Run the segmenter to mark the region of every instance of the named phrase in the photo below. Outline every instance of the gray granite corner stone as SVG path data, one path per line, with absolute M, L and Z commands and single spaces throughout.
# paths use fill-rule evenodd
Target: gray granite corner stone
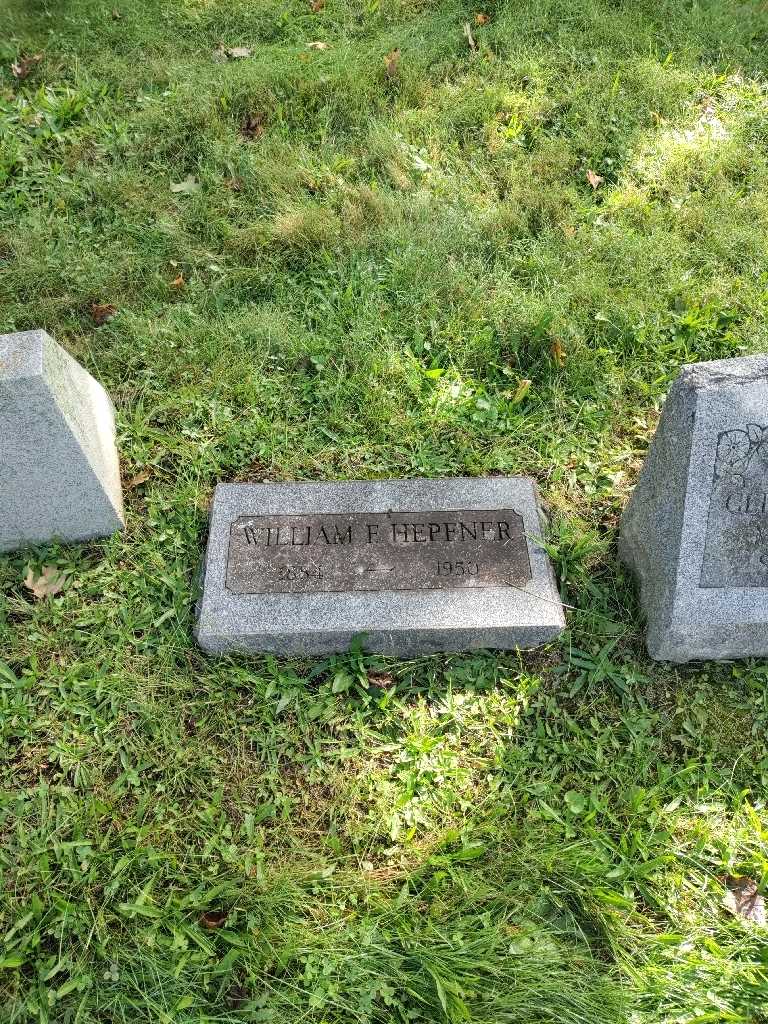
M 75 541 L 110 535 L 123 527 L 122 494 L 112 404 L 101 385 L 44 331 L 29 331 L 0 336 L 0 552 L 54 540 Z
M 346 650 L 356 637 L 367 651 L 402 656 L 477 648 L 530 648 L 553 640 L 564 628 L 563 610 L 549 559 L 541 543 L 543 520 L 533 480 L 514 478 L 266 484 L 220 484 L 215 491 L 195 632 L 201 648 L 212 653 L 255 651 L 289 655 L 319 655 Z M 341 524 L 339 532 L 344 538 L 353 523 L 360 546 L 320 546 L 312 562 L 289 542 L 309 540 L 312 530 L 331 531 L 331 522 Z M 486 518 L 488 543 L 454 545 L 456 523 L 471 510 L 513 510 L 504 514 L 476 513 L 473 519 Z M 437 590 L 438 549 L 444 565 L 461 566 L 479 575 Z M 523 523 L 514 541 L 514 559 L 496 519 Z M 429 540 L 431 518 L 435 544 L 392 545 L 391 538 Z M 296 583 L 282 582 L 297 558 Z M 285 555 L 264 545 L 288 542 Z M 387 545 L 365 545 L 372 536 L 377 541 L 387 538 Z M 474 551 L 472 563 L 463 552 Z
M 647 621 L 647 647 L 652 658 L 676 662 L 768 656 L 768 357 L 761 355 L 686 365 L 671 388 L 636 487 L 622 519 L 618 554 L 638 578 L 641 604 Z

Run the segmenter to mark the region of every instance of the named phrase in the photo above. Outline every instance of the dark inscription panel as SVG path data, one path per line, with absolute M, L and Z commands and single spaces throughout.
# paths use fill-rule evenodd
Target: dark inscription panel
M 453 589 L 509 586 L 520 587 L 531 581 L 531 569 L 522 518 L 515 510 L 475 510 L 301 515 L 243 516 L 231 525 L 226 578 L 227 589 L 237 594 L 299 593 Z
M 744 428 L 721 432 L 718 437 L 709 508 L 700 586 L 707 588 L 730 587 L 768 587 L 768 427 L 748 423 Z

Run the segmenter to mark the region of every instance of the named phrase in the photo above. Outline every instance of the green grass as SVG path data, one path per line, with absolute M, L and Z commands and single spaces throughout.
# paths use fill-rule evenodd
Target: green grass
M 44 326 L 108 386 L 117 406 L 124 479 L 152 474 L 127 492 L 126 534 L 92 545 L 47 548 L 0 558 L 0 1019 L 11 1022 L 180 1022 L 571 1024 L 756 1024 L 768 1020 L 768 933 L 723 909 L 723 876 L 742 873 L 768 885 L 768 672 L 763 664 L 672 668 L 647 661 L 633 588 L 615 557 L 616 526 L 667 389 L 682 362 L 768 350 L 768 14 L 761 3 L 567 0 L 468 5 L 452 0 L 330 0 L 315 14 L 304 0 L 5 0 L 0 11 L 0 331 Z M 401 663 L 353 654 L 320 662 L 204 658 L 191 639 L 194 581 L 215 481 L 437 476 L 496 472 L 534 474 L 552 511 L 552 546 L 570 611 L 568 634 L 544 653 L 432 657 Z M 22 583 L 27 566 L 58 565 L 69 581 L 61 595 L 36 603 Z M 11 62 L 43 53 L 27 79 L 12 77 Z M 218 45 L 251 47 L 247 59 L 214 60 Z M 117 316 L 97 329 L 92 304 L 115 304 Z M 384 55 L 401 49 L 397 74 L 387 75 Z M 170 191 L 192 174 L 199 191 Z

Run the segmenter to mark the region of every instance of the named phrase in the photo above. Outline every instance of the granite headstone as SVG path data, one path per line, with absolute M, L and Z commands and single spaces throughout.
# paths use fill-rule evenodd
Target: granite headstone
M 768 356 L 753 356 L 686 365 L 671 388 L 637 485 L 621 522 L 619 554 L 639 579 L 641 603 L 647 620 L 647 648 L 654 659 L 678 662 L 701 659 L 725 659 L 768 656 Z
M 563 610 L 548 557 L 540 542 L 544 522 L 533 481 L 513 478 L 315 483 L 218 485 L 215 493 L 195 631 L 200 645 L 208 652 L 259 651 L 290 655 L 314 655 L 346 650 L 356 637 L 366 650 L 404 656 L 429 652 L 481 648 L 528 648 L 553 640 L 564 627 Z
M 121 486 L 112 405 L 102 386 L 43 330 L 0 335 L 0 551 L 53 540 L 78 541 L 112 534 L 123 526 Z

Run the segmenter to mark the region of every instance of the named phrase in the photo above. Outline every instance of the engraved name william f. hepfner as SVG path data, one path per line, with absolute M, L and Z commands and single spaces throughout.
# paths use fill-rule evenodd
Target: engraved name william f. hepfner
M 363 512 L 282 516 L 255 515 L 238 518 L 231 526 L 227 565 L 227 587 L 234 593 L 281 593 L 389 589 L 448 589 L 507 585 L 524 586 L 531 578 L 531 568 L 522 516 L 507 509 L 488 511 Z
M 302 546 L 361 543 L 366 544 L 390 543 L 395 544 L 424 543 L 460 543 L 479 540 L 493 542 L 510 541 L 513 524 L 507 519 L 489 519 L 485 520 L 449 520 L 427 521 L 422 523 L 396 522 L 387 523 L 369 522 L 341 525 L 337 523 L 307 523 L 284 525 L 268 523 L 264 525 L 242 524 L 241 529 L 247 544 L 255 546 Z

